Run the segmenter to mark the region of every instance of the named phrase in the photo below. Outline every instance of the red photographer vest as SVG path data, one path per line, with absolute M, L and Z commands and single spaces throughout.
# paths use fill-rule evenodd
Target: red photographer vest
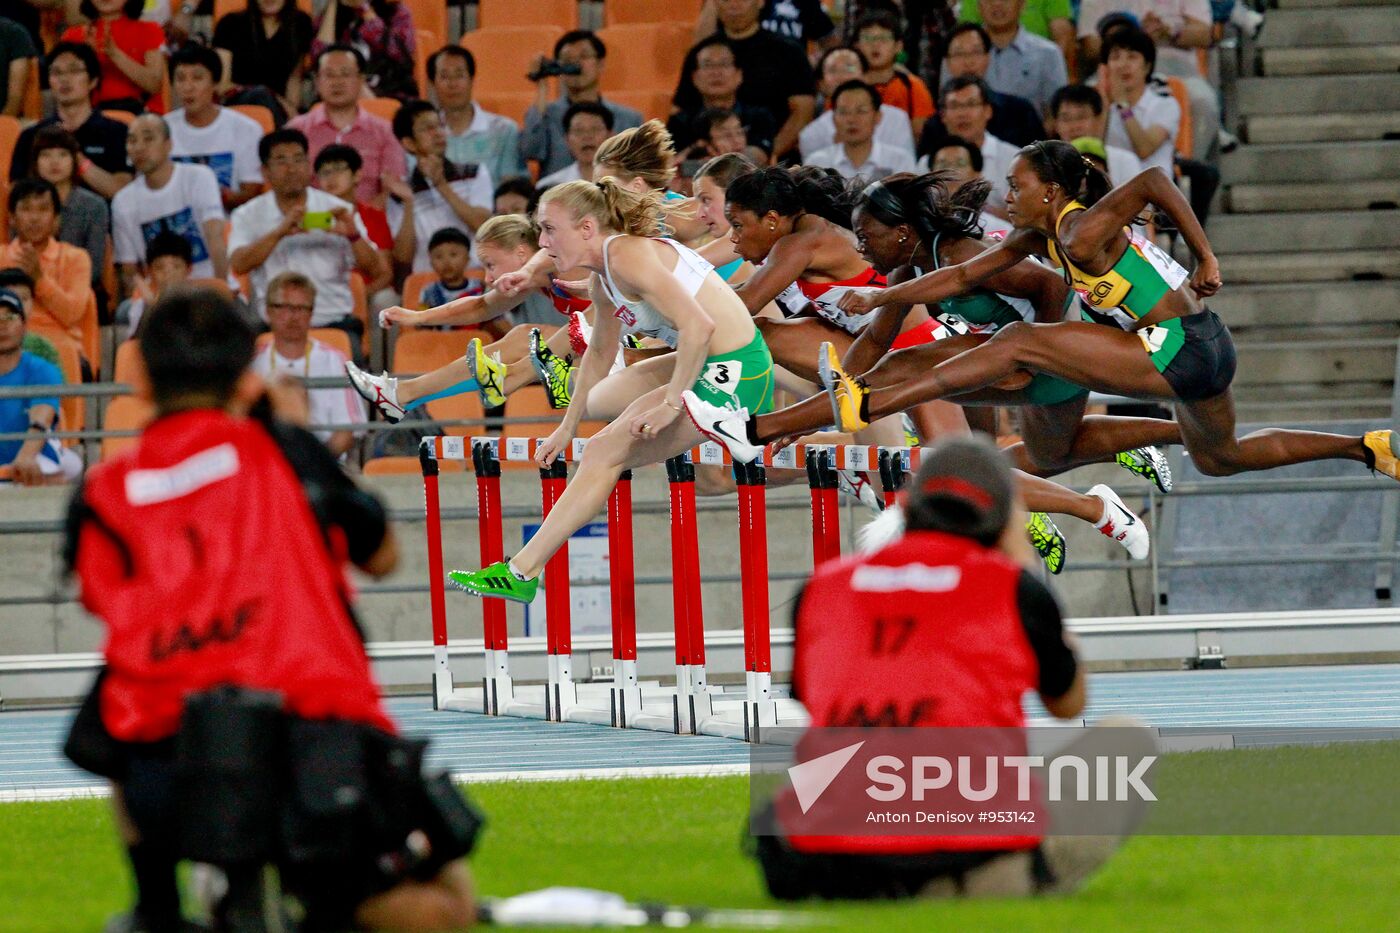
M 1022 568 L 1006 556 L 963 537 L 933 532 L 911 532 L 882 550 L 829 563 L 818 569 L 804 591 L 798 616 L 793 675 L 794 692 L 811 712 L 811 727 L 1024 727 L 1022 696 L 1038 684 L 1038 666 L 1020 617 L 1016 592 Z M 1027 835 L 795 836 L 788 840 L 798 851 L 882 854 L 911 854 L 936 851 L 1026 848 L 1036 845 L 1040 837 Z M 779 804 L 779 817 L 791 802 Z
M 166 416 L 149 426 L 135 449 L 89 470 L 83 498 L 91 513 L 81 529 L 75 567 L 84 605 L 107 624 L 107 675 L 100 698 L 101 717 L 110 734 L 123 741 L 155 741 L 175 734 L 186 694 L 224 683 L 281 692 L 287 711 L 311 719 L 342 718 L 394 731 L 373 680 L 364 646 L 349 614 L 343 540 L 329 549 L 299 481 L 277 444 L 260 423 L 209 409 Z

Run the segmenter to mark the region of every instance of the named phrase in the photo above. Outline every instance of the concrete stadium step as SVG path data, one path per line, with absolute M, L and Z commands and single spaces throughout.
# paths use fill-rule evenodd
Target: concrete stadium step
M 1400 224 L 1396 223 L 1397 215 L 1391 212 L 1373 211 L 1334 211 L 1336 212 L 1227 214 L 1210 218 L 1209 240 L 1217 253 L 1261 253 L 1294 249 L 1305 246 L 1326 250 L 1363 250 L 1400 246 Z
M 1265 212 L 1301 212 L 1323 210 L 1360 210 L 1373 209 L 1394 210 L 1400 207 L 1400 179 L 1380 179 L 1365 181 L 1240 184 L 1227 185 L 1225 189 L 1227 209 L 1235 213 Z
M 1255 44 L 1264 49 L 1307 46 L 1338 46 L 1400 43 L 1400 18 L 1393 9 L 1382 7 L 1340 7 L 1320 11 L 1304 9 L 1270 11 Z
M 1227 281 L 1221 292 L 1208 300 L 1208 304 L 1232 329 L 1256 327 L 1292 327 L 1303 328 L 1400 323 L 1400 281 L 1303 283 L 1240 285 Z
M 1245 145 L 1222 158 L 1222 178 L 1227 184 L 1269 182 L 1295 182 L 1317 179 L 1337 180 L 1341 179 L 1354 180 L 1393 179 L 1400 185 L 1400 140 L 1340 144 L 1332 143 L 1304 143 Z
M 1297 252 L 1255 254 L 1251 253 L 1217 253 L 1223 280 L 1232 284 L 1311 282 L 1400 278 L 1400 250 L 1388 249 Z
M 1380 140 L 1400 138 L 1400 109 L 1385 111 L 1331 113 L 1247 115 L 1243 118 L 1244 130 L 1243 136 L 1249 143 L 1279 143 Z
M 1349 73 L 1376 73 L 1393 72 L 1400 67 L 1400 43 L 1369 45 L 1319 47 L 1311 45 L 1300 47 L 1260 49 L 1259 62 L 1263 74 L 1269 76 L 1330 75 Z
M 1346 75 L 1244 78 L 1237 83 L 1236 98 L 1240 111 L 1251 115 L 1272 114 L 1308 114 L 1327 111 L 1379 111 L 1400 109 L 1400 73 L 1387 75 Z
M 1293 384 L 1381 383 L 1393 378 L 1397 343 L 1389 338 L 1351 340 L 1262 342 L 1244 342 L 1237 344 L 1238 364 L 1235 384 L 1246 386 Z
M 1240 420 L 1264 424 L 1278 424 L 1324 420 L 1357 420 L 1374 421 L 1378 427 L 1390 424 L 1391 413 L 1391 387 L 1389 383 L 1374 382 L 1331 385 L 1266 385 L 1250 386 L 1237 384 L 1234 388 L 1235 405 Z
M 1341 7 L 1372 7 L 1395 6 L 1400 5 L 1400 0 L 1276 0 L 1276 7 L 1285 10 L 1308 9 L 1329 9 Z

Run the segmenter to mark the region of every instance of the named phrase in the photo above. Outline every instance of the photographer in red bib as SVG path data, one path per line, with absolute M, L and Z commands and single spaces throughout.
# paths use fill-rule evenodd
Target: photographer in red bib
M 347 562 L 377 577 L 394 569 L 398 553 L 381 503 L 350 481 L 314 434 L 272 416 L 295 411 L 296 397 L 251 372 L 255 336 L 227 299 L 208 289 L 180 289 L 159 301 L 142 322 L 139 391 L 158 411 L 132 450 L 92 468 L 70 504 L 65 555 L 80 584 L 82 603 L 106 625 L 105 668 L 75 719 L 65 750 L 75 763 L 112 781 L 117 824 L 129 855 L 137 891 L 135 908 L 108 929 L 162 933 L 184 929 L 175 869 L 181 859 L 216 864 L 228 875 L 228 893 L 213 910 L 217 930 L 264 930 L 263 865 L 277 865 L 284 889 L 303 902 L 302 931 L 346 928 L 447 929 L 469 925 L 474 914 L 467 870 L 460 861 L 479 822 L 451 785 L 421 775 L 423 744 L 400 738 L 379 697 L 352 604 Z
M 1024 522 L 1006 461 L 991 442 L 973 437 L 954 437 L 934 444 L 905 493 L 906 534 L 882 549 L 825 564 L 808 581 L 796 602 L 792 693 L 810 712 L 812 729 L 883 727 L 932 728 L 975 727 L 1017 729 L 1026 726 L 1022 703 L 1025 692 L 1035 690 L 1048 711 L 1060 720 L 1080 717 L 1086 703 L 1085 677 L 1051 591 L 1026 569 L 1033 557 L 1021 528 Z M 770 893 L 778 899 L 832 898 L 855 899 L 943 896 L 1022 896 L 1075 890 L 1112 852 L 1120 839 L 1100 837 L 1047 837 L 1018 828 L 1013 835 L 892 835 L 804 836 L 786 832 L 756 837 L 756 854 Z M 776 807 L 779 828 L 788 811 L 781 796 Z

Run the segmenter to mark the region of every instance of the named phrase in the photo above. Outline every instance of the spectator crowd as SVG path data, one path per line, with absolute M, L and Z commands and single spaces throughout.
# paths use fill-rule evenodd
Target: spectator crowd
M 174 284 L 200 282 L 231 290 L 271 338 L 258 360 L 269 374 L 336 375 L 346 354 L 311 331 L 342 329 L 354 357 L 365 354 L 368 313 L 392 306 L 445 302 L 483 289 L 475 232 L 494 214 L 527 212 L 545 187 L 592 175 L 594 155 L 609 137 L 653 117 L 665 120 L 679 155 L 674 189 L 685 196 L 700 159 L 740 152 L 760 163 L 814 165 L 851 179 L 939 169 L 992 182 L 991 214 L 1000 213 L 1009 165 L 1019 148 L 1040 139 L 1068 140 L 1119 183 L 1152 166 L 1181 181 L 1203 221 L 1219 178 L 1212 162 L 1237 142 L 1220 124 L 1219 92 L 1209 79 L 1209 51 L 1230 24 L 1253 31 L 1260 16 L 1235 0 L 958 0 L 942 3 L 793 0 L 704 0 L 666 112 L 642 113 L 601 91 L 609 58 L 652 55 L 663 50 L 608 47 L 597 31 L 571 29 L 537 57 L 522 119 L 489 111 L 478 100 L 474 86 L 497 63 L 459 43 L 423 48 L 422 6 L 403 0 L 317 0 L 309 13 L 292 0 L 256 0 L 211 20 L 208 7 L 123 0 L 84 0 L 76 4 L 7 0 L 0 8 L 0 168 L 8 164 L 0 255 L 0 327 L 24 332 L 23 357 L 0 350 L 0 385 L 24 384 L 20 374 L 54 372 L 26 360 L 77 361 L 62 372 L 67 379 L 101 377 L 100 328 L 135 337 L 144 309 Z M 51 431 L 61 423 L 51 398 L 0 409 L 0 432 Z M 333 390 L 309 406 L 327 425 L 361 421 L 367 412 L 353 396 Z M 0 445 L 20 478 L 33 478 L 36 444 Z M 319 433 L 338 456 L 352 449 L 356 436 L 339 428 Z

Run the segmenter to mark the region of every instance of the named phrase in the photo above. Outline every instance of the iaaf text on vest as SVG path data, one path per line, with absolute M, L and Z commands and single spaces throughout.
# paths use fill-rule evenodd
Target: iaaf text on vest
M 1098 756 L 1087 759 L 1076 755 L 1044 756 L 958 756 L 951 760 L 941 756 L 912 756 L 908 761 L 892 755 L 877 755 L 866 762 L 866 778 L 873 783 L 864 790 L 869 797 L 882 803 L 906 799 L 920 802 L 931 792 L 955 792 L 963 801 L 982 802 L 997 797 L 1004 781 L 1014 781 L 1016 801 L 1027 802 L 1040 798 L 1032 790 L 1032 770 L 1043 770 L 1048 800 L 1098 801 L 1102 802 L 1153 801 L 1158 800 L 1143 780 L 1158 757 Z M 909 778 L 904 777 L 907 764 Z

